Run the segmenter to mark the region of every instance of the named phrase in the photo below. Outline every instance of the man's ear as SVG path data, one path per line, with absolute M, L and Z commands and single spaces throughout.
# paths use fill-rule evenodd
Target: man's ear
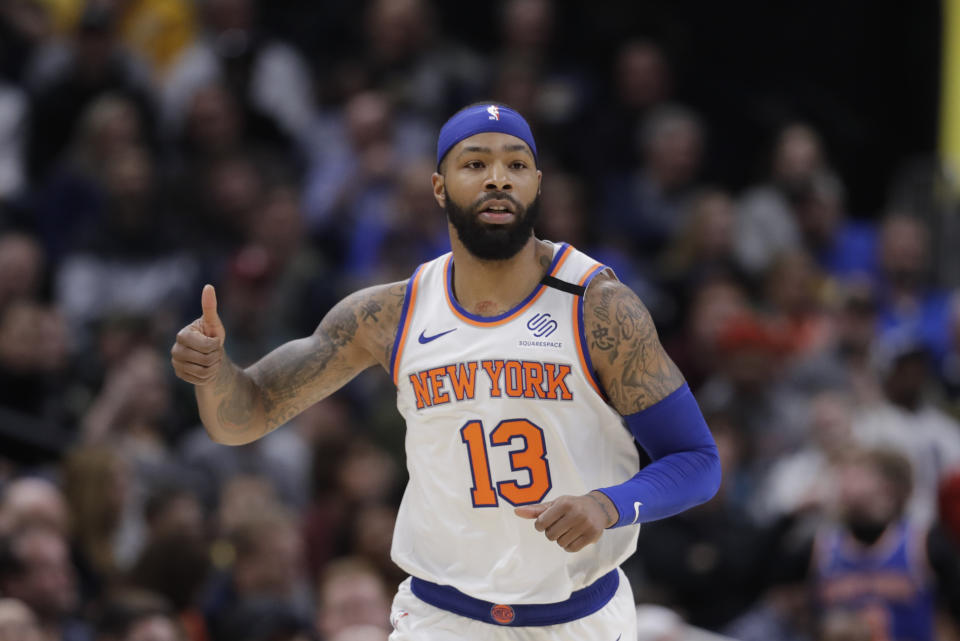
M 538 185 L 537 196 L 541 195 L 542 187 L 542 171 L 538 169 L 537 172 Z
M 435 172 L 432 176 L 433 194 L 437 202 L 441 208 L 445 208 L 446 200 L 446 194 L 443 175 Z

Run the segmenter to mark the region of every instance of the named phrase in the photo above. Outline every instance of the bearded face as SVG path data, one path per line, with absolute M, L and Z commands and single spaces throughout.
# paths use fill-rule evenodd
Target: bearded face
M 455 229 L 461 242 L 472 255 L 484 260 L 506 260 L 517 254 L 530 238 L 540 212 L 539 194 L 525 206 L 519 202 L 509 193 L 498 191 L 488 193 L 467 206 L 462 206 L 449 197 L 445 200 L 445 208 L 448 218 Z M 497 217 L 512 213 L 513 219 L 507 222 L 485 222 L 480 216 L 486 212 L 486 218 Z

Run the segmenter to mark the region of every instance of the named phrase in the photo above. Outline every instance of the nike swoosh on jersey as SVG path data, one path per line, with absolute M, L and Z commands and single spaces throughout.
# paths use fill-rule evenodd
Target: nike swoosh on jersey
M 419 343 L 426 344 L 434 340 L 452 332 L 458 328 L 454 328 L 431 336 L 425 336 L 425 330 L 421 332 L 420 336 L 418 338 Z
M 635 514 L 635 518 L 633 522 L 634 523 L 638 522 L 639 516 L 639 508 L 643 505 L 642 502 L 636 501 L 634 502 Z

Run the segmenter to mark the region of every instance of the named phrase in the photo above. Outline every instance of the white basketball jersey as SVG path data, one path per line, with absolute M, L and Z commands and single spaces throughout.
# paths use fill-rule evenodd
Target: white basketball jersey
M 447 254 L 421 266 L 410 280 L 390 369 L 398 389 L 398 407 L 406 422 L 406 453 L 409 478 L 395 528 L 391 557 L 403 570 L 422 579 L 451 586 L 471 596 L 499 603 L 548 603 L 566 600 L 573 591 L 586 587 L 630 556 L 636 548 L 638 527 L 607 529 L 597 543 L 571 554 L 535 530 L 533 521 L 514 515 L 514 507 L 547 501 L 562 495 L 582 495 L 594 489 L 622 483 L 638 472 L 639 462 L 634 443 L 619 414 L 603 398 L 584 340 L 582 296 L 542 284 L 514 309 L 494 317 L 475 316 L 461 307 L 452 294 L 453 254 Z M 550 276 L 583 287 L 605 267 L 566 244 L 555 245 Z

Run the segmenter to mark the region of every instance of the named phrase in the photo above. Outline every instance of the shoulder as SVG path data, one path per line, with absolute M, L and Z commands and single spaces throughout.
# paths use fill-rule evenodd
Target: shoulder
M 389 369 L 389 359 L 402 311 L 408 280 L 378 285 L 359 290 L 347 296 L 334 306 L 317 328 L 316 333 L 326 334 L 334 344 L 342 346 L 353 343 L 369 352 L 380 364 Z
M 653 320 L 648 310 L 636 294 L 608 272 L 603 272 L 593 280 L 584 295 L 584 323 L 585 337 L 592 361 L 612 405 L 623 415 L 640 411 L 664 398 L 683 384 L 683 376 L 661 346 Z

